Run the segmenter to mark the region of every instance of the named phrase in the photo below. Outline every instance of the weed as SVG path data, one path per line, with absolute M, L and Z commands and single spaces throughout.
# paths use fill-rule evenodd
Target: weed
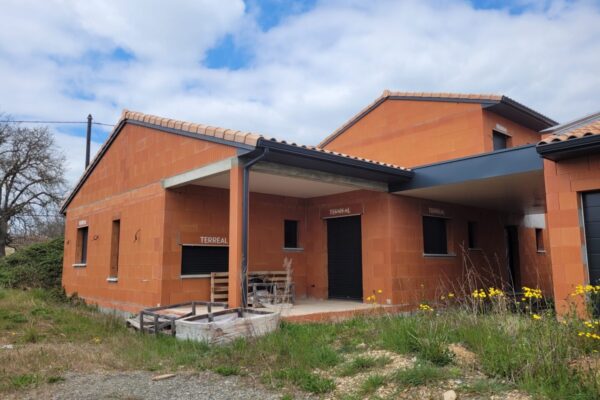
M 285 368 L 274 372 L 274 378 L 289 381 L 305 391 L 317 394 L 327 393 L 336 388 L 333 380 L 322 377 L 312 372 L 300 369 Z
M 10 382 L 11 382 L 12 387 L 16 389 L 21 389 L 29 387 L 38 383 L 38 376 L 33 374 L 22 374 L 24 375 L 19 375 L 12 378 Z
M 62 382 L 66 381 L 64 380 L 66 379 L 60 376 L 49 376 L 46 380 L 47 383 L 49 384 L 53 384 Z
M 221 365 L 223 366 L 218 366 L 213 369 L 213 371 L 220 375 L 225 376 L 241 375 L 241 371 L 240 371 L 239 367 L 235 366 Z
M 399 384 L 406 386 L 417 386 L 424 385 L 452 378 L 457 377 L 457 372 L 451 369 L 439 367 L 427 362 L 418 362 L 413 368 L 400 370 L 395 373 L 394 380 Z
M 375 392 L 382 386 L 386 383 L 386 377 L 381 375 L 375 374 L 377 375 L 371 375 L 361 384 L 360 388 L 360 392 L 363 396 L 371 394 Z
M 339 372 L 339 376 L 351 376 L 356 374 L 373 368 L 382 366 L 388 364 L 391 360 L 387 357 L 369 357 L 359 356 L 343 366 Z

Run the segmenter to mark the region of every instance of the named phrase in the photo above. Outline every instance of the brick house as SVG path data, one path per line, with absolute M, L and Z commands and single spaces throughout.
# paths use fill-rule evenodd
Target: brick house
M 236 306 L 246 302 L 246 271 L 278 270 L 285 257 L 293 259 L 296 298 L 363 300 L 375 291 L 382 290 L 381 303 L 411 306 L 463 282 L 466 262 L 497 285 L 539 287 L 547 294 L 563 295 L 566 286 L 588 280 L 582 263 L 577 265 L 580 271 L 566 279 L 564 273 L 566 244 L 552 236 L 564 217 L 553 215 L 559 194 L 545 190 L 555 184 L 550 169 L 558 170 L 562 161 L 543 160 L 541 150 L 555 146 L 566 130 L 542 133 L 558 123 L 505 96 L 386 92 L 314 148 L 247 133 L 124 111 L 113 132 L 62 207 L 66 216 L 63 282 L 66 290 L 102 307 L 137 312 L 141 307 L 210 299 L 210 272 L 229 272 L 229 305 Z M 576 154 L 591 176 L 582 190 L 600 190 L 600 170 L 590 154 Z M 560 176 L 561 181 L 581 179 L 579 172 Z M 566 207 L 581 204 L 567 201 Z

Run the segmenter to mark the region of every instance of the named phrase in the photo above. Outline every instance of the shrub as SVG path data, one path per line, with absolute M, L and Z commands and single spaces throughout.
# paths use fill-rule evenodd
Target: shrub
M 17 251 L 13 254 L 0 259 L 0 286 L 8 288 L 14 288 L 27 289 L 31 288 L 60 289 L 61 285 L 63 254 L 63 238 L 57 238 L 47 242 L 35 244 Z

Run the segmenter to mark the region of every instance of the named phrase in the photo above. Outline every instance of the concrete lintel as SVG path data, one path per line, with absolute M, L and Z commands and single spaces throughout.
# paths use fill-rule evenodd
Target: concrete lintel
M 230 157 L 183 173 L 170 177 L 166 178 L 162 180 L 162 185 L 164 189 L 180 187 L 191 183 L 197 180 L 228 171 L 231 169 L 232 165 L 237 165 L 237 157 Z
M 365 180 L 363 179 L 332 174 L 325 172 L 274 163 L 268 162 L 260 162 L 252 167 L 252 171 L 290 177 L 300 178 L 303 179 L 347 186 L 376 191 L 388 192 L 388 185 L 384 183 Z

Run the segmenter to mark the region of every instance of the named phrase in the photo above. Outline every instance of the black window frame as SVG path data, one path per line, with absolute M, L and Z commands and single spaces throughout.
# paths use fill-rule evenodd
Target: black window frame
M 284 249 L 296 249 L 300 248 L 299 245 L 299 220 L 284 219 Z
M 180 277 L 199 277 L 209 276 L 213 272 L 229 272 L 229 259 L 228 254 L 229 250 L 228 246 L 209 246 L 189 245 L 185 244 L 181 246 L 181 260 Z M 224 264 L 219 268 L 214 266 L 197 264 L 190 264 L 190 259 L 200 256 L 198 254 L 194 254 L 202 251 L 211 252 L 212 254 L 203 255 L 213 257 L 218 261 L 218 257 L 223 257 Z
M 424 255 L 450 255 L 448 243 L 448 218 L 426 215 L 425 215 L 422 218 L 423 240 L 423 251 Z
M 492 136 L 493 151 L 497 151 L 504 150 L 510 148 L 510 136 L 504 133 L 498 131 L 493 129 Z M 501 138 L 502 141 L 503 139 L 503 146 L 497 148 L 497 138 Z
M 535 228 L 535 235 L 536 251 L 539 253 L 543 253 L 547 250 L 545 250 L 545 246 L 543 234 L 543 229 L 541 228 Z
M 468 248 L 471 249 L 479 249 L 478 238 L 478 223 L 475 221 L 468 221 L 467 224 L 467 230 Z

